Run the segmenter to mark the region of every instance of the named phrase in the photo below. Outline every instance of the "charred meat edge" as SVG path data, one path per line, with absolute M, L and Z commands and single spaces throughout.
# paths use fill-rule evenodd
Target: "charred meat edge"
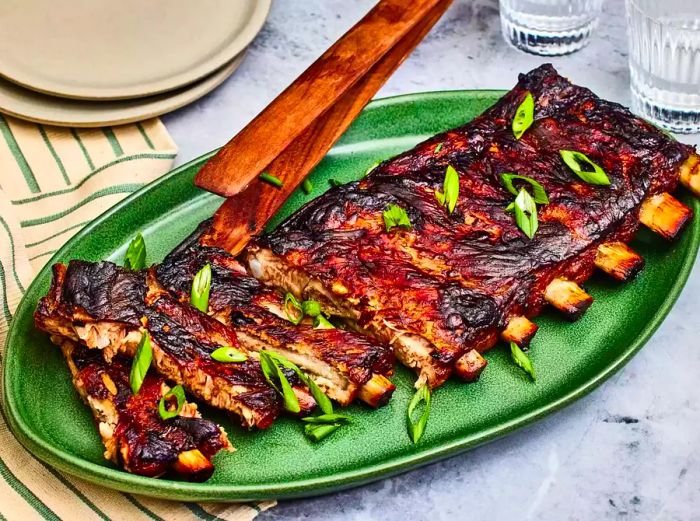
M 244 363 L 227 364 L 214 361 L 208 355 L 219 346 L 240 347 L 234 332 L 216 320 L 188 305 L 182 305 L 156 284 L 153 276 L 145 273 L 130 272 L 108 262 L 96 263 L 73 261 L 67 266 L 58 264 L 54 266 L 54 277 L 49 294 L 40 303 L 35 314 L 35 321 L 38 327 L 48 332 L 80 343 L 90 348 L 102 349 L 108 359 L 119 353 L 132 358 L 141 339 L 144 326 L 150 332 L 154 368 L 165 377 L 184 386 L 190 393 L 209 404 L 237 414 L 245 427 L 268 428 L 281 411 L 281 402 L 275 391 L 264 378 L 254 352 Z M 302 415 L 308 413 L 316 406 L 312 396 L 294 374 L 288 374 L 289 379 L 299 400 Z

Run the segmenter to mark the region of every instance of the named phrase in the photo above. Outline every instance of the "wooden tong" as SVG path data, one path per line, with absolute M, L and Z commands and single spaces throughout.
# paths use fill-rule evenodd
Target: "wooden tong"
M 378 90 L 439 19 L 453 0 L 381 0 L 366 16 L 331 47 L 249 124 L 204 165 L 195 178 L 195 185 L 228 198 L 215 214 L 212 228 L 204 238 L 205 243 L 222 247 L 235 255 L 239 253 L 253 236 L 260 233 L 267 222 L 324 156 Z M 265 171 L 282 181 L 282 187 L 273 186 L 258 178 Z

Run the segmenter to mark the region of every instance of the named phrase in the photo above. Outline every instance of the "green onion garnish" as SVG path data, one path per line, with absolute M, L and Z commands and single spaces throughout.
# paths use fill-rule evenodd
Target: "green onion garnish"
M 322 315 L 319 315 L 315 317 L 313 325 L 314 329 L 335 329 L 335 326 Z
M 410 229 L 411 227 L 411 222 L 405 210 L 397 205 L 393 204 L 389 204 L 383 212 L 383 218 L 387 232 L 396 227 Z
M 145 242 L 141 233 L 138 233 L 131 241 L 125 255 L 124 266 L 127 270 L 140 270 L 146 268 L 146 251 Z
M 581 179 L 589 184 L 606 186 L 611 184 L 606 172 L 597 164 L 590 159 L 584 154 L 580 152 L 571 150 L 560 150 L 560 155 L 567 166 Z M 584 170 L 585 166 L 589 168 Z
M 159 412 L 161 419 L 166 420 L 178 416 L 182 409 L 185 403 L 185 393 L 182 385 L 176 385 L 162 397 L 159 402 Z M 175 397 L 177 405 L 175 409 L 171 410 L 166 409 L 167 403 L 170 397 Z
M 248 358 L 246 354 L 239 350 L 233 347 L 229 346 L 224 346 L 216 349 L 210 355 L 213 360 L 224 363 L 230 363 L 245 362 Z
M 511 353 L 512 360 L 530 376 L 533 381 L 537 380 L 533 364 L 527 355 L 521 349 L 516 343 L 511 341 L 510 343 Z
M 381 164 L 381 161 L 377 161 L 371 165 L 365 172 L 363 176 L 364 177 L 366 177 L 368 175 Z
M 302 183 L 302 189 L 305 194 L 308 195 L 312 192 L 313 188 L 313 185 L 309 179 L 307 177 Z
M 517 108 L 512 124 L 512 130 L 515 138 L 519 140 L 527 129 L 531 126 L 534 120 L 534 99 L 531 93 L 528 91 L 524 99 Z
M 538 228 L 537 208 L 534 200 L 530 194 L 522 187 L 511 208 L 515 213 L 516 224 L 527 237 L 532 239 Z
M 342 185 L 342 183 L 336 179 L 330 178 L 328 181 L 329 185 L 332 187 L 337 187 Z
M 266 172 L 259 175 L 260 180 L 278 188 L 281 188 L 283 185 L 283 181 L 279 179 L 279 178 Z
M 283 308 L 287 317 L 287 319 L 295 325 L 297 325 L 301 322 L 304 317 L 304 314 L 302 306 L 296 298 L 295 296 L 288 292 L 285 296 Z
M 293 370 L 297 375 L 308 388 L 322 412 L 329 414 L 333 414 L 333 407 L 329 398 L 325 395 L 314 381 L 306 375 L 294 364 L 284 357 L 276 353 L 265 350 L 260 350 L 260 356 L 261 366 L 268 382 L 277 389 L 277 386 L 268 378 L 268 374 L 272 376 L 276 370 L 277 379 L 286 381 L 291 391 L 289 384 L 280 367 Z M 284 382 L 282 382 L 283 388 L 281 392 L 286 405 L 288 398 L 284 391 Z M 294 394 L 294 400 L 296 403 L 296 411 L 289 409 L 292 412 L 299 412 L 299 403 Z M 264 366 L 262 360 L 265 359 Z
M 301 307 L 302 311 L 305 316 L 316 317 L 320 315 L 322 310 L 319 302 L 312 300 L 306 300 L 301 303 Z
M 282 396 L 284 408 L 293 413 L 298 413 L 300 410 L 300 404 L 286 376 L 274 359 L 269 355 L 273 354 L 264 350 L 259 352 L 260 358 L 260 364 L 264 375 L 269 384 Z
M 436 197 L 441 206 L 446 206 L 450 214 L 454 212 L 459 194 L 459 176 L 456 170 L 452 166 L 448 165 L 447 167 L 443 184 L 443 192 L 435 191 Z
M 340 427 L 340 423 L 335 423 L 333 424 L 320 424 L 322 425 L 309 424 L 305 425 L 304 431 L 306 436 L 316 443 L 320 441 L 329 435 Z
M 533 189 L 533 199 L 536 204 L 548 204 L 549 202 L 548 197 L 542 185 L 535 180 L 529 177 L 510 173 L 501 173 L 501 181 L 509 192 L 515 196 L 519 195 L 518 189 L 514 186 L 513 181 L 518 180 L 524 181 L 530 184 Z
M 407 424 L 410 437 L 413 443 L 417 443 L 422 436 L 426 427 L 430 411 L 431 393 L 426 383 L 422 387 L 417 390 L 409 404 L 407 411 Z M 423 411 L 417 421 L 413 421 L 413 414 L 415 410 L 421 402 L 424 402 Z
M 130 373 L 130 384 L 133 394 L 137 394 L 139 392 L 152 361 L 152 349 L 149 332 L 144 330 L 133 360 Z
M 211 266 L 207 263 L 195 276 L 192 283 L 190 303 L 205 314 L 208 310 L 209 297 L 212 275 Z
M 317 416 L 308 417 L 302 418 L 302 421 L 309 423 L 316 424 L 322 424 L 344 422 L 350 420 L 350 416 L 344 414 L 336 413 L 332 413 L 328 414 L 324 414 Z
M 434 149 L 434 153 L 436 154 L 440 152 L 443 146 L 443 143 L 438 143 Z

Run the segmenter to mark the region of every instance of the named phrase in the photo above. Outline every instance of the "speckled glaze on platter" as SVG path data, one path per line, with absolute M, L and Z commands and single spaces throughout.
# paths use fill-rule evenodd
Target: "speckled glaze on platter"
M 222 501 L 309 496 L 355 486 L 418 467 L 494 439 L 545 416 L 586 394 L 617 371 L 643 346 L 671 308 L 690 273 L 700 242 L 700 227 L 695 219 L 677 242 L 670 243 L 641 230 L 631 245 L 648 261 L 644 270 L 633 282 L 622 285 L 596 275 L 585 286 L 597 301 L 580 321 L 571 324 L 548 312 L 537 319 L 540 330 L 529 354 L 538 370 L 538 382 L 533 383 L 511 362 L 507 350 L 498 347 L 487 354 L 490 365 L 477 383 L 466 385 L 453 380 L 435 392 L 428 429 L 418 445 L 410 444 L 405 427 L 405 410 L 412 393 L 413 374 L 399 367 L 393 379 L 398 388 L 389 405 L 375 412 L 356 405 L 347 410 L 354 417 L 351 425 L 317 445 L 304 439 L 300 422 L 284 417 L 266 432 L 245 432 L 221 413 L 202 406 L 204 415 L 223 424 L 229 432 L 238 452 L 216 456 L 217 471 L 207 483 L 197 484 L 143 478 L 120 471 L 102 459 L 102 447 L 88 411 L 75 394 L 59 351 L 33 326 L 32 314 L 37 301 L 47 290 L 51 273 L 45 267 L 25 295 L 9 333 L 4 364 L 4 406 L 10 427 L 21 442 L 38 457 L 57 468 L 104 486 L 163 498 Z M 456 91 L 409 95 L 372 102 L 312 174 L 314 192 L 308 196 L 297 190 L 269 226 L 273 225 L 328 187 L 328 178 L 347 181 L 359 178 L 371 164 L 408 148 L 428 136 L 471 120 L 498 99 L 502 91 Z M 208 155 L 179 168 L 106 212 L 68 242 L 50 262 L 65 261 L 72 258 L 121 260 L 129 239 L 142 230 L 149 248 L 149 262 L 157 262 L 220 204 L 222 199 L 194 188 L 191 180 Z M 698 212 L 700 204 L 681 193 L 678 197 Z

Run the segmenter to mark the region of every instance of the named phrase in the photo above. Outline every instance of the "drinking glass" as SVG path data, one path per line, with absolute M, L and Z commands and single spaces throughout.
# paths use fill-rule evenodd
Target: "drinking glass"
M 700 132 L 700 0 L 626 0 L 628 22 L 629 58 L 633 111 L 668 130 L 683 133 Z
M 587 45 L 590 37 L 597 25 L 602 6 L 603 0 L 500 0 L 500 16 L 503 35 L 507 42 L 524 51 L 540 55 L 552 56 L 568 54 L 576 51 Z

